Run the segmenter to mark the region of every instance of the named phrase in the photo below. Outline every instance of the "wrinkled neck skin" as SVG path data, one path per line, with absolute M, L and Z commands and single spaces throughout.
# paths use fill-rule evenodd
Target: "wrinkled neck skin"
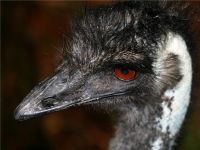
M 123 106 L 119 107 L 120 115 L 116 129 L 115 135 L 111 141 L 109 146 L 109 150 L 172 150 L 174 145 L 176 136 L 184 120 L 186 114 L 190 99 L 191 84 L 192 76 L 191 58 L 188 52 L 187 47 L 184 40 L 180 36 L 176 35 L 169 34 L 169 39 L 166 49 L 167 53 L 172 53 L 179 56 L 180 64 L 180 71 L 182 75 L 182 79 L 172 88 L 165 91 L 161 97 L 160 103 L 156 105 L 147 105 L 143 108 L 139 108 L 133 105 Z

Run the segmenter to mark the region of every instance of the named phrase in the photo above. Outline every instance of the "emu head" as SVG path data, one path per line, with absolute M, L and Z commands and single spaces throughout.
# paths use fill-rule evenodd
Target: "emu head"
M 132 104 L 136 107 L 144 107 L 147 105 L 154 107 L 161 106 L 160 104 L 165 101 L 166 91 L 172 89 L 176 92 L 176 87 L 182 84 L 185 89 L 181 91 L 189 92 L 191 87 L 184 84 L 190 84 L 191 80 L 191 62 L 185 40 L 183 39 L 185 34 L 185 20 L 180 15 L 172 11 L 167 6 L 152 2 L 147 4 L 136 2 L 125 2 L 109 6 L 95 9 L 87 10 L 86 15 L 78 20 L 73 24 L 71 38 L 67 48 L 64 49 L 65 53 L 63 63 L 57 67 L 53 74 L 39 84 L 26 96 L 24 100 L 17 108 L 15 114 L 15 118 L 21 120 L 47 113 L 60 110 L 79 105 L 93 105 L 102 106 L 111 109 L 116 109 L 121 106 Z M 181 97 L 181 92 L 176 95 Z

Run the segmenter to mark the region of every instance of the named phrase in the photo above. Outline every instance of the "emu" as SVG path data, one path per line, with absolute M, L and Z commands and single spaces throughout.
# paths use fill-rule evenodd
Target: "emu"
M 109 146 L 109 150 L 168 150 L 172 149 L 177 135 L 184 120 L 186 114 L 190 99 L 192 75 L 192 66 L 190 54 L 190 46 L 188 29 L 188 22 L 184 12 L 184 7 L 178 7 L 171 2 L 162 1 L 152 2 L 131 1 L 129 2 L 118 2 L 108 6 L 104 6 L 94 9 L 88 8 L 84 16 L 79 18 L 73 23 L 71 36 L 64 49 L 64 59 L 52 75 L 40 83 L 25 97 L 23 101 L 17 108 L 15 112 L 15 119 L 20 120 L 27 119 L 51 112 L 57 111 L 72 107 L 79 105 L 86 105 L 98 107 L 102 107 L 106 110 L 111 111 L 117 111 L 119 115 L 115 135 L 111 140 Z

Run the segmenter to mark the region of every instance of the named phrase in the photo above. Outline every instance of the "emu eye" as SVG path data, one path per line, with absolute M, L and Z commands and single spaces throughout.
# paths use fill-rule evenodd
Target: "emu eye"
M 114 71 L 117 78 L 124 81 L 129 81 L 135 78 L 136 74 L 136 71 L 132 69 L 127 66 L 115 66 Z

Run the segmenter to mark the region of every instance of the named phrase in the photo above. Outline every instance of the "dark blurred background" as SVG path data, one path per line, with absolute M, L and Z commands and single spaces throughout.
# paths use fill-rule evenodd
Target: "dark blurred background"
M 70 20 L 74 18 L 74 15 L 80 13 L 80 9 L 86 4 L 91 7 L 95 7 L 99 5 L 109 3 L 105 1 L 87 2 L 76 2 L 62 1 L 58 2 L 54 1 L 30 2 L 11 2 L 3 1 L 1 4 L 1 88 L 1 146 L 2 150 L 90 150 L 106 150 L 109 140 L 113 134 L 113 127 L 112 118 L 108 115 L 92 110 L 81 108 L 75 108 L 51 114 L 23 122 L 15 121 L 13 116 L 13 112 L 17 105 L 21 102 L 23 98 L 33 87 L 36 84 L 50 74 L 58 64 L 60 58 L 58 49 L 62 47 L 63 33 L 68 31 Z M 196 13 L 193 17 L 191 23 L 191 31 L 197 44 L 194 51 L 194 80 L 191 106 L 185 123 L 178 140 L 177 150 L 200 150 L 200 61 L 200 14 Z M 194 7 L 200 8 L 200 2 L 191 2 Z

